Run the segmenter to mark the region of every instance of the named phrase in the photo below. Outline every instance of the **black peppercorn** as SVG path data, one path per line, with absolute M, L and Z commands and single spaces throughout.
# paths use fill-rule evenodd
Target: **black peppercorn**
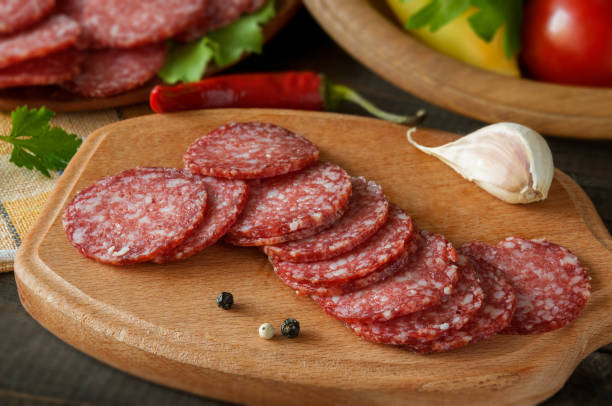
M 299 323 L 296 319 L 292 318 L 287 318 L 281 325 L 281 331 L 282 335 L 287 337 L 290 338 L 294 338 L 298 336 L 299 335 L 300 327 Z
M 229 310 L 232 306 L 234 302 L 232 293 L 227 292 L 222 292 L 217 298 L 217 305 L 222 308 L 226 310 Z

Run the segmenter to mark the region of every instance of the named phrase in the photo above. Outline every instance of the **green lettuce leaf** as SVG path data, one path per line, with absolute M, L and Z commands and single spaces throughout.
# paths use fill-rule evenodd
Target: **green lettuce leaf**
M 165 83 L 174 84 L 180 82 L 192 82 L 200 80 L 206 70 L 206 68 L 216 52 L 216 44 L 207 37 L 204 37 L 186 44 L 177 44 L 171 41 L 168 43 L 169 51 L 168 56 L 162 69 L 158 72 L 158 76 L 163 79 Z
M 274 18 L 276 14 L 274 0 L 269 0 L 266 5 L 254 13 L 243 16 L 233 23 L 214 31 L 199 39 L 185 44 L 169 41 L 169 54 L 163 67 L 158 74 L 163 81 L 170 84 L 181 82 L 191 82 L 200 80 L 212 59 L 220 67 L 224 67 L 236 62 L 247 52 L 261 53 L 264 41 L 262 25 Z

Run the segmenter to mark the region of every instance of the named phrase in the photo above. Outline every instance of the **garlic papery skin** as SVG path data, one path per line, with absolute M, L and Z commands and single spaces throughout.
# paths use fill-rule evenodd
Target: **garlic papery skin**
M 486 126 L 455 141 L 438 147 L 425 147 L 412 140 L 412 135 L 417 129 L 412 127 L 407 134 L 408 141 L 418 149 L 443 161 L 466 179 L 475 183 L 497 198 L 512 204 L 537 202 L 547 198 L 554 174 L 553 158 L 549 146 L 541 135 L 530 128 L 514 123 L 503 122 Z

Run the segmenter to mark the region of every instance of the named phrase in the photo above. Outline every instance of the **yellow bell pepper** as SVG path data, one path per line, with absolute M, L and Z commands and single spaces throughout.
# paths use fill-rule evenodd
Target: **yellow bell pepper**
M 505 57 L 502 41 L 504 26 L 497 32 L 491 42 L 486 42 L 475 34 L 469 24 L 468 17 L 478 10 L 472 6 L 459 17 L 451 21 L 433 33 L 426 27 L 409 31 L 427 45 L 439 51 L 471 65 L 502 74 L 516 77 L 520 76 L 517 56 L 510 59 Z M 428 0 L 387 0 L 388 4 L 399 20 L 402 25 L 414 14 L 430 1 Z

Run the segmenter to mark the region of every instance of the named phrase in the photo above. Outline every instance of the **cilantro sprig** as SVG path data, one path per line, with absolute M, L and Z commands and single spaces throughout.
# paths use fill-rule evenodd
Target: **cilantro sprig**
M 211 32 L 199 39 L 183 44 L 172 41 L 169 42 L 169 54 L 163 67 L 157 75 L 166 83 L 173 84 L 180 82 L 191 82 L 200 80 L 210 62 L 214 60 L 215 64 L 221 68 L 232 64 L 240 59 L 245 52 L 261 53 L 264 40 L 262 26 L 276 16 L 274 0 L 269 0 L 264 7 L 254 13 L 243 16 L 233 23 Z
M 58 127 L 50 127 L 49 123 L 55 114 L 44 107 L 29 110 L 27 106 L 17 107 L 11 114 L 12 124 L 11 133 L 7 136 L 0 136 L 0 140 L 7 142 L 13 145 L 10 161 L 20 167 L 39 170 L 45 177 L 50 177 L 50 171 L 63 170 L 76 152 L 82 141 L 74 134 L 70 134 Z
M 490 42 L 500 28 L 505 27 L 503 38 L 503 46 L 506 57 L 510 59 L 520 51 L 520 30 L 524 0 L 432 0 L 417 11 L 405 24 L 406 29 L 417 29 L 428 26 L 430 31 L 434 32 L 461 15 L 472 6 L 479 9 L 468 17 L 468 21 L 473 31 L 486 42 Z

